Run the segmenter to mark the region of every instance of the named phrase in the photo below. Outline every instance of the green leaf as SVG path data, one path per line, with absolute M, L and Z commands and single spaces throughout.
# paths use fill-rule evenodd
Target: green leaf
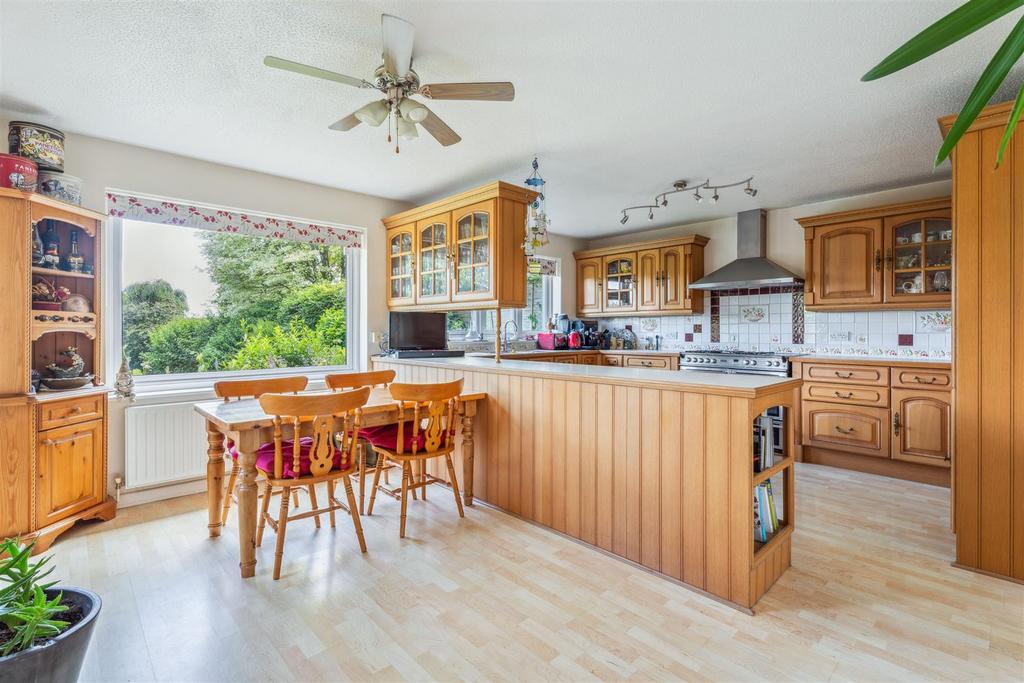
M 945 139 L 936 157 L 935 163 L 936 167 L 947 158 L 957 143 L 995 93 L 1006 77 L 1012 67 L 1024 52 L 1024 17 L 1015 26 L 983 72 L 956 119 Z
M 1005 151 L 1012 137 L 1014 130 L 1021 115 L 1024 110 L 1024 83 L 1017 96 L 1003 135 L 997 155 L 997 168 L 1002 162 Z
M 949 46 L 998 18 L 1024 5 L 1024 0 L 970 0 L 964 5 L 945 16 L 927 28 L 889 55 L 862 77 L 861 81 L 871 81 L 891 74 L 915 63 Z

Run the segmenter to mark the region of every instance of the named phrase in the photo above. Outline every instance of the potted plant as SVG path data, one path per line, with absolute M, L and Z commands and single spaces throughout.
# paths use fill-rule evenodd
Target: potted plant
M 33 309 L 40 310 L 52 310 L 57 311 L 61 310 L 62 304 L 70 297 L 70 290 L 66 287 L 61 285 L 57 285 L 51 280 L 41 278 L 32 285 L 32 293 Z
M 30 562 L 34 541 L 24 546 L 16 539 L 5 539 L 0 546 L 0 681 L 32 683 L 46 681 L 74 681 L 78 678 L 101 605 L 99 596 L 89 591 L 76 588 L 54 588 L 56 582 L 44 583 L 44 579 L 53 571 L 49 557 Z

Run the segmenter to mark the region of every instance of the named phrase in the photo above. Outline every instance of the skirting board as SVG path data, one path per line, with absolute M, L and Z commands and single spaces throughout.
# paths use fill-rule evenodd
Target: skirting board
M 835 467 L 944 487 L 950 489 L 950 470 L 945 468 L 860 455 L 807 446 L 803 446 L 801 461 L 810 463 Z

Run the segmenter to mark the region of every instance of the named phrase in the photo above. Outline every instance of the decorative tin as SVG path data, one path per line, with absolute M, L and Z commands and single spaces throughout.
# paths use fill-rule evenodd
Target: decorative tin
M 38 191 L 43 194 L 59 200 L 77 205 L 81 205 L 81 179 L 75 176 L 51 171 L 39 171 Z
M 50 170 L 62 172 L 64 168 L 65 136 L 63 132 L 43 125 L 19 121 L 11 121 L 9 125 L 9 152 L 32 160 L 37 163 L 40 170 Z
M 35 191 L 37 183 L 37 164 L 29 159 L 11 154 L 0 154 L 0 187 L 10 188 L 28 191 Z

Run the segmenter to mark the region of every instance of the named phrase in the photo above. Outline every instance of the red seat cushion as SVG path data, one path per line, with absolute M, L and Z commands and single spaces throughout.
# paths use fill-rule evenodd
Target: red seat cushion
M 398 432 L 398 423 L 360 429 L 359 436 L 376 447 L 397 452 Z M 413 448 L 412 424 L 406 424 L 403 434 L 403 452 L 411 452 Z M 417 450 L 422 451 L 425 446 L 425 434 L 421 431 L 417 438 Z
M 282 473 L 284 478 L 296 478 L 300 476 L 310 474 L 309 454 L 313 441 L 312 437 L 301 437 L 300 442 L 300 471 L 297 475 L 293 470 L 292 441 L 288 440 L 282 441 Z M 255 464 L 256 468 L 273 475 L 274 469 L 274 457 L 275 449 L 273 441 L 261 445 L 257 451 Z M 335 448 L 332 469 L 336 470 L 348 468 L 347 454 Z M 234 457 L 238 457 L 236 452 Z

